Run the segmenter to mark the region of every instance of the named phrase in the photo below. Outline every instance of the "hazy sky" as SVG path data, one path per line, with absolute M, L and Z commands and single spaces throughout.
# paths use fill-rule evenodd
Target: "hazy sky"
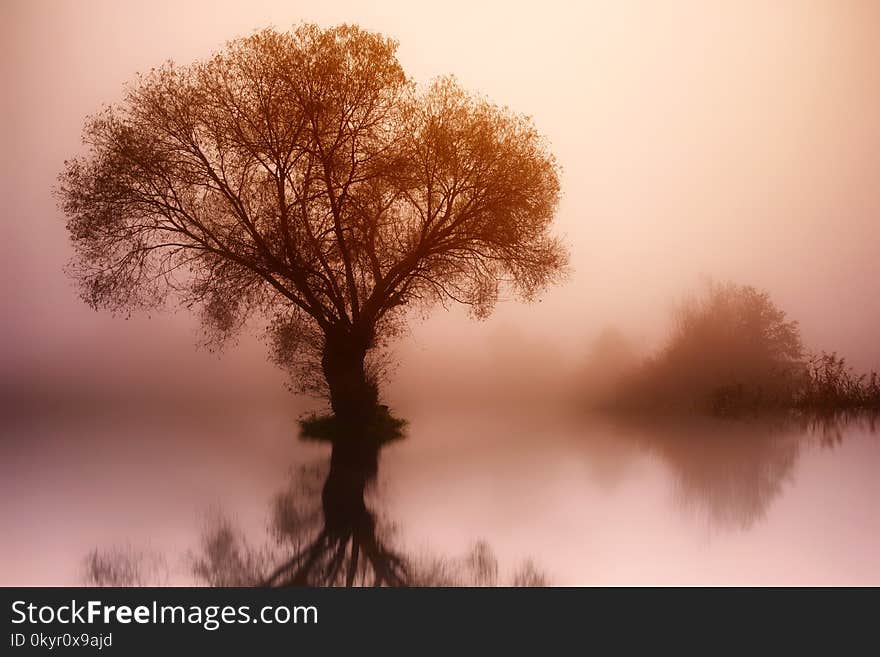
M 269 368 L 255 345 L 245 345 L 220 366 L 193 351 L 194 329 L 185 315 L 123 321 L 85 309 L 61 270 L 69 255 L 63 220 L 49 192 L 65 158 L 78 154 L 84 116 L 119 98 L 123 82 L 169 58 L 183 64 L 211 53 L 227 40 L 267 26 L 285 29 L 300 21 L 353 22 L 399 39 L 401 64 L 419 83 L 452 72 L 464 86 L 532 117 L 563 165 L 563 200 L 556 225 L 571 249 L 574 272 L 567 284 L 547 293 L 540 304 L 502 304 L 489 322 L 469 323 L 462 312 L 438 312 L 414 329 L 404 368 L 486 348 L 499 333 L 517 331 L 537 349 L 578 350 L 603 326 L 613 324 L 649 342 L 662 334 L 671 303 L 709 276 L 765 287 L 780 306 L 800 321 L 808 345 L 844 352 L 864 367 L 880 367 L 880 271 L 880 3 L 854 0 L 629 2 L 618 0 L 570 3 L 461 2 L 218 2 L 4 1 L 0 5 L 2 107 L 3 277 L 3 338 L 0 369 L 7 385 L 23 378 L 162 379 L 163 364 L 190 358 L 206 385 L 234 367 L 263 381 Z

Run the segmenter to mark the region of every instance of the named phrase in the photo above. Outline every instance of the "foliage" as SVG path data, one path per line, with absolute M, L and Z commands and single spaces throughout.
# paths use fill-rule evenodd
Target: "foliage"
M 381 406 L 378 412 L 368 425 L 360 425 L 357 432 L 358 440 L 366 440 L 378 446 L 382 446 L 388 443 L 404 439 L 407 421 L 396 417 L 389 412 L 387 406 Z M 346 440 L 352 433 L 349 427 L 337 417 L 331 414 L 311 415 L 300 420 L 300 435 L 303 440 L 333 443 Z
M 834 353 L 823 353 L 813 357 L 808 361 L 807 372 L 803 385 L 797 394 L 796 402 L 800 406 L 820 410 L 865 409 L 880 410 L 880 375 L 873 371 L 869 374 L 856 375 L 846 364 L 845 359 Z
M 783 403 L 790 398 L 803 376 L 802 346 L 797 323 L 786 319 L 786 315 L 772 303 L 768 294 L 752 287 L 732 284 L 713 284 L 701 295 L 688 300 L 678 308 L 673 333 L 663 349 L 634 372 L 624 385 L 623 398 L 626 402 L 646 406 L 694 406 L 722 412 L 744 406 Z
M 640 408 L 697 409 L 722 414 L 770 408 L 797 408 L 814 411 L 833 411 L 845 409 L 880 409 L 880 377 L 875 373 L 857 376 L 836 353 L 805 356 L 797 322 L 788 320 L 785 313 L 772 302 L 767 293 L 751 287 L 727 283 L 710 285 L 703 295 L 691 298 L 678 308 L 674 329 L 665 347 L 656 355 L 630 371 L 613 395 L 611 405 Z
M 131 83 L 123 100 L 87 120 L 83 139 L 90 152 L 66 163 L 57 192 L 76 254 L 70 268 L 90 306 L 120 311 L 159 306 L 170 296 L 200 311 L 209 341 L 219 345 L 255 320 L 267 327 L 276 360 L 296 374 L 303 390 L 321 389 L 329 365 L 319 357 L 331 347 L 357 363 L 400 329 L 404 307 L 450 301 L 466 303 L 478 317 L 490 313 L 503 283 L 527 299 L 562 275 L 567 257 L 559 241 L 548 233 L 559 196 L 558 166 L 530 120 L 464 92 L 452 78 L 442 78 L 421 90 L 406 77 L 396 57 L 397 42 L 348 24 L 328 29 L 303 24 L 290 34 L 269 29 L 232 42 L 210 59 L 182 67 L 167 63 Z

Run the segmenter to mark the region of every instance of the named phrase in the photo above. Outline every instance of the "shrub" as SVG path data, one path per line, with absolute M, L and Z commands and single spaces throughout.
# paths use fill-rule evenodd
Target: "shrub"
M 729 284 L 711 284 L 704 294 L 689 299 L 678 308 L 672 335 L 663 349 L 633 372 L 623 386 L 621 402 L 642 406 L 697 407 L 723 412 L 736 408 L 789 403 L 802 383 L 805 371 L 802 345 L 797 322 L 786 319 L 785 313 L 773 304 L 767 293 L 751 287 Z

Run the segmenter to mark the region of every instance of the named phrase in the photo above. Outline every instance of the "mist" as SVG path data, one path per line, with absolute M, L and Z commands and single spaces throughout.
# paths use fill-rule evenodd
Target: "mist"
M 65 158 L 80 152 L 80 132 L 85 116 L 120 98 L 125 82 L 170 58 L 181 64 L 209 55 L 227 40 L 270 25 L 284 30 L 300 21 L 353 22 L 398 38 L 403 68 L 421 84 L 440 74 L 453 73 L 464 87 L 533 117 L 561 164 L 563 197 L 555 227 L 572 253 L 569 279 L 531 304 L 502 300 L 490 320 L 475 322 L 460 308 L 436 308 L 417 320 L 395 347 L 398 363 L 385 396 L 393 404 L 448 396 L 509 398 L 512 389 L 560 389 L 603 327 L 615 326 L 647 352 L 663 341 L 674 302 L 707 279 L 730 280 L 764 289 L 800 325 L 805 343 L 814 349 L 838 350 L 861 370 L 880 366 L 878 273 L 880 193 L 876 180 L 880 165 L 880 7 L 864 2 L 726 3 L 711 7 L 697 1 L 667 3 L 661 8 L 634 2 L 542 3 L 532 5 L 487 4 L 335 3 L 333 7 L 302 3 L 127 3 L 21 2 L 3 3 L 4 152 L 2 158 L 6 237 L 2 241 L 4 338 L 0 358 L 4 396 L 45 395 L 50 390 L 82 395 L 90 387 L 144 398 L 151 395 L 251 398 L 285 394 L 283 377 L 266 360 L 264 346 L 249 336 L 219 356 L 193 347 L 200 339 L 198 325 L 185 311 L 118 319 L 88 310 L 62 269 L 72 253 L 51 190 Z M 164 373 L 169 362 L 185 364 L 171 381 Z
M 420 86 L 450 73 L 464 89 L 530 117 L 560 165 L 561 202 L 550 229 L 571 255 L 566 278 L 527 303 L 505 292 L 489 318 L 477 320 L 460 304 L 413 309 L 390 347 L 389 377 L 380 383 L 381 400 L 400 421 L 407 439 L 374 446 L 353 500 L 400 529 L 394 549 L 455 561 L 476 545 L 488 545 L 503 565 L 531 558 L 550 584 L 860 584 L 880 582 L 877 468 L 877 416 L 820 418 L 776 408 L 758 418 L 670 417 L 594 413 L 588 408 L 626 373 L 668 349 L 681 303 L 713 283 L 752 286 L 794 321 L 808 353 L 837 352 L 856 373 L 880 370 L 880 270 L 880 4 L 853 0 L 734 1 L 477 3 L 233 1 L 151 2 L 12 0 L 0 3 L 3 225 L 0 366 L 0 486 L 10 538 L 0 549 L 2 583 L 77 584 L 83 558 L 129 545 L 135 553 L 183 554 L 199 541 L 199 521 L 207 508 L 221 508 L 252 542 L 265 537 L 267 506 L 299 465 L 332 463 L 337 444 L 297 440 L 299 419 L 326 411 L 326 401 L 291 392 L 297 383 L 270 361 L 263 327 L 254 325 L 221 351 L 208 350 L 196 313 L 175 306 L 123 316 L 90 310 L 64 268 L 75 254 L 53 190 L 66 160 L 83 154 L 82 131 L 86 117 L 123 98 L 125 85 L 169 59 L 182 66 L 208 57 L 228 41 L 271 26 L 284 32 L 305 21 L 327 27 L 347 22 L 398 39 L 401 68 Z

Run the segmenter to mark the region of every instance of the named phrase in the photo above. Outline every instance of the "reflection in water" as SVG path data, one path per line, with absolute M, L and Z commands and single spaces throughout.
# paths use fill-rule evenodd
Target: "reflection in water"
M 274 497 L 271 507 L 270 533 L 273 540 L 257 547 L 222 514 L 214 514 L 205 526 L 197 552 L 188 554 L 188 569 L 198 582 L 212 586 L 495 586 L 500 583 L 498 561 L 490 545 L 478 540 L 469 552 L 459 559 L 433 555 L 411 556 L 392 546 L 394 527 L 379 517 L 368 505 L 369 492 L 376 479 L 380 453 L 384 445 L 403 437 L 403 422 L 386 415 L 368 428 L 339 423 L 332 416 L 302 422 L 302 438 L 331 443 L 330 464 L 299 468 L 291 478 L 288 486 Z M 144 586 L 167 582 L 167 563 L 163 556 L 132 546 L 92 551 L 85 560 L 85 583 L 98 586 Z M 531 560 L 525 560 L 513 574 L 510 586 L 547 586 L 548 579 Z
M 762 414 L 731 418 L 696 415 L 661 417 L 630 416 L 616 419 L 620 434 L 642 450 L 659 458 L 671 471 L 674 477 L 677 500 L 681 507 L 704 515 L 713 528 L 746 530 L 765 517 L 769 508 L 793 479 L 795 465 L 807 441 L 815 440 L 821 447 L 832 448 L 840 444 L 847 432 L 859 424 L 872 433 L 876 430 L 876 415 L 824 415 L 787 413 L 774 415 Z
M 104 550 L 93 549 L 86 557 L 84 567 L 86 584 L 99 587 L 130 586 L 138 587 L 164 585 L 168 582 L 168 567 L 164 556 L 154 551 L 128 545 L 112 547 Z
M 655 420 L 642 427 L 636 423 L 629 435 L 641 448 L 659 457 L 673 471 L 677 499 L 682 507 L 704 513 L 714 527 L 727 529 L 748 529 L 758 520 L 764 517 L 771 503 L 782 491 L 785 484 L 791 477 L 800 449 L 800 435 L 795 427 L 783 419 L 765 417 L 736 420 L 691 417 L 686 419 Z
M 308 542 L 291 557 L 270 573 L 263 583 L 267 585 L 292 586 L 375 585 L 401 586 L 408 583 L 408 569 L 403 557 L 389 547 L 383 537 L 374 514 L 367 506 L 365 495 L 370 484 L 374 482 L 378 468 L 379 452 L 384 444 L 401 437 L 401 424 L 387 417 L 368 427 L 338 422 L 333 418 L 303 423 L 303 437 L 330 440 L 332 448 L 330 465 L 321 494 L 323 525 L 314 539 Z
M 833 573 L 828 582 L 860 581 L 876 576 L 870 554 L 878 528 L 864 502 L 873 497 L 869 462 L 877 453 L 873 439 L 861 440 L 877 430 L 876 416 L 839 416 L 829 417 L 786 415 L 718 419 L 709 417 L 647 418 L 607 416 L 562 425 L 518 419 L 484 425 L 472 417 L 433 419 L 385 459 L 391 486 L 408 492 L 387 499 L 374 488 L 383 447 L 401 435 L 401 424 L 392 421 L 371 432 L 343 429 L 327 419 L 305 423 L 304 437 L 330 445 L 329 457 L 297 470 L 271 500 L 268 537 L 255 525 L 246 533 L 221 514 L 209 518 L 200 543 L 184 562 L 184 574 L 168 572 L 175 562 L 140 546 L 94 550 L 86 561 L 87 582 L 102 585 L 133 585 L 196 582 L 211 586 L 300 585 L 547 585 L 547 577 L 528 560 L 512 574 L 501 578 L 493 547 L 482 541 L 456 557 L 411 551 L 412 537 L 429 536 L 429 544 L 458 555 L 460 542 L 445 540 L 444 533 L 464 532 L 463 541 L 487 535 L 507 553 L 534 553 L 568 584 L 730 581 L 733 564 L 750 583 L 813 582 L 817 566 Z M 728 541 L 698 542 L 674 520 L 682 512 L 705 519 L 711 528 L 728 532 Z M 837 543 L 827 558 L 802 547 L 831 534 Z M 674 492 L 673 514 L 653 500 L 670 483 Z M 793 501 L 773 522 L 761 522 L 785 494 Z M 752 553 L 787 554 L 785 562 L 749 559 Z M 507 539 L 499 528 L 520 527 L 521 538 Z M 445 445 L 446 461 L 424 446 Z M 502 494 L 496 505 L 485 493 L 490 485 Z M 815 491 L 820 491 L 828 507 L 815 508 Z M 387 520 L 386 508 L 404 523 L 399 527 Z M 646 560 L 657 560 L 657 570 L 640 570 Z M 472 475 L 489 472 L 490 483 Z M 560 554 L 558 545 L 570 545 L 570 552 Z M 693 575 L 696 566 L 711 574 Z M 815 467 L 827 463 L 824 475 Z M 424 517 L 433 519 L 420 530 Z
M 800 418 L 800 423 L 804 428 L 822 447 L 833 448 L 842 444 L 846 436 L 854 431 L 875 435 L 880 427 L 880 411 L 872 410 L 865 411 L 853 410 L 845 410 L 828 413 L 808 414 Z

